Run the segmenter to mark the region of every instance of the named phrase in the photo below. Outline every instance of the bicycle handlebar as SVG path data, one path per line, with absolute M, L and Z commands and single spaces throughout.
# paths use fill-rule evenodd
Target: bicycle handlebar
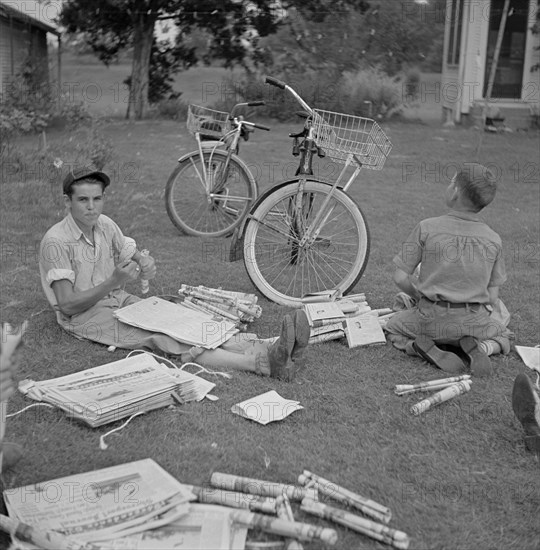
M 266 104 L 265 101 L 259 100 L 255 101 L 249 102 L 242 102 L 235 105 L 232 109 L 229 115 L 229 119 L 232 120 L 234 119 L 236 111 L 241 107 L 246 106 L 251 107 L 262 106 Z
M 242 124 L 262 130 L 269 131 L 271 130 L 271 128 L 267 126 L 259 124 L 246 121 L 242 121 Z
M 281 88 L 281 89 L 285 89 L 287 85 L 282 81 L 276 78 L 270 76 L 266 76 L 265 78 L 265 82 L 271 85 Z
M 294 89 L 289 86 L 284 82 L 276 78 L 269 76 L 265 76 L 265 82 L 269 84 L 285 90 L 289 91 L 302 107 L 303 109 L 307 111 L 310 115 L 313 114 L 313 110 L 302 98 Z

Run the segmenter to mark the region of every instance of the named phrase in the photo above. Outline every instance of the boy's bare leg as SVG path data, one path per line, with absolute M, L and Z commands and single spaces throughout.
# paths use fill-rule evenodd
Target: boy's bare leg
M 297 372 L 304 365 L 303 354 L 309 340 L 310 330 L 307 318 L 302 310 L 298 310 L 292 314 L 288 314 L 283 318 L 279 338 L 261 339 L 248 338 L 240 342 L 238 351 L 230 351 L 226 349 L 205 350 L 195 357 L 191 354 L 182 354 L 182 361 L 194 361 L 203 365 L 215 368 L 226 368 L 252 372 L 289 381 L 293 380 Z

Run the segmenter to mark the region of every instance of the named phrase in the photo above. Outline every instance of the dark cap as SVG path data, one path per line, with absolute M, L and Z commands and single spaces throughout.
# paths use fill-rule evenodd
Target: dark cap
M 100 171 L 93 165 L 72 167 L 63 182 L 63 190 L 64 194 L 68 194 L 71 186 L 78 181 L 87 178 L 94 178 L 99 180 L 103 183 L 105 189 L 110 183 L 110 178 L 104 173 Z

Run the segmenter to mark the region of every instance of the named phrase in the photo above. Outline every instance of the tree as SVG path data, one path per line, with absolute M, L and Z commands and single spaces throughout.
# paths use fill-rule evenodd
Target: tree
M 444 29 L 446 0 L 431 0 L 427 3 L 419 3 L 408 0 L 391 1 L 379 0 L 378 2 L 372 1 L 370 9 L 366 14 L 365 22 L 370 34 L 371 39 L 364 55 L 370 64 L 378 64 L 390 74 L 394 74 L 409 65 L 420 65 L 432 52 L 433 46 L 442 45 L 441 38 L 444 34 Z
M 288 17 L 278 32 L 265 40 L 266 47 L 272 52 L 271 61 L 277 69 L 292 72 L 303 70 L 334 72 L 333 79 L 346 71 L 355 70 L 368 66 L 373 67 L 378 66 L 392 75 L 411 65 L 421 65 L 426 59 L 433 65 L 438 57 L 442 63 L 442 42 L 444 34 L 445 0 L 430 0 L 429 4 L 419 4 L 409 0 L 371 0 L 348 5 L 343 3 L 340 9 L 333 9 L 325 13 L 320 11 L 315 13 L 300 7 Z M 295 56 L 290 55 L 291 50 L 295 50 Z
M 225 59 L 226 65 L 241 63 L 247 54 L 254 51 L 259 38 L 275 31 L 282 17 L 281 4 L 260 0 L 91 0 L 65 0 L 59 22 L 64 25 L 68 32 L 82 32 L 93 50 L 105 64 L 110 63 L 128 45 L 133 45 L 133 57 L 128 110 L 130 118 L 140 119 L 144 117 L 148 107 L 149 74 L 155 23 L 159 20 L 169 19 L 176 24 L 179 30 L 176 48 L 176 54 L 181 55 L 187 51 L 181 42 L 195 29 L 205 30 L 212 37 L 208 52 L 208 57 Z M 309 2 L 319 4 L 325 0 L 309 0 Z M 188 54 L 193 57 L 193 50 Z

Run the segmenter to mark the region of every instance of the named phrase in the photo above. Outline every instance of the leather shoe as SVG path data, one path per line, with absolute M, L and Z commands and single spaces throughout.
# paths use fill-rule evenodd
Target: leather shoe
M 303 310 L 296 310 L 294 313 L 286 314 L 282 321 L 280 335 L 277 341 L 272 344 L 268 351 L 268 359 L 270 372 L 270 376 L 290 382 L 295 378 L 297 373 L 304 365 L 303 353 L 309 342 L 310 332 L 310 328 L 306 314 Z
M 515 379 L 512 394 L 512 404 L 515 415 L 521 423 L 525 432 L 525 444 L 528 450 L 540 453 L 540 399 L 533 386 L 529 378 L 525 374 L 521 373 Z
M 303 360 L 303 353 L 309 342 L 311 331 L 307 317 L 304 310 L 299 309 L 294 312 L 295 342 L 291 354 L 292 361 L 299 362 Z
M 413 343 L 413 347 L 417 354 L 429 363 L 446 372 L 453 374 L 460 374 L 464 369 L 465 365 L 458 355 L 448 351 L 444 351 L 436 346 L 433 340 L 425 336 L 418 336 Z
M 461 348 L 466 355 L 470 362 L 471 374 L 478 377 L 486 377 L 492 375 L 493 371 L 491 361 L 489 357 L 480 347 L 477 340 L 471 336 L 462 337 L 459 342 Z
M 276 341 L 272 344 L 268 350 L 268 359 L 270 372 L 270 376 L 276 378 L 288 381 L 294 379 L 295 374 L 294 367 L 291 356 L 295 343 L 295 321 L 293 315 L 287 313 L 282 320 L 280 335 Z

